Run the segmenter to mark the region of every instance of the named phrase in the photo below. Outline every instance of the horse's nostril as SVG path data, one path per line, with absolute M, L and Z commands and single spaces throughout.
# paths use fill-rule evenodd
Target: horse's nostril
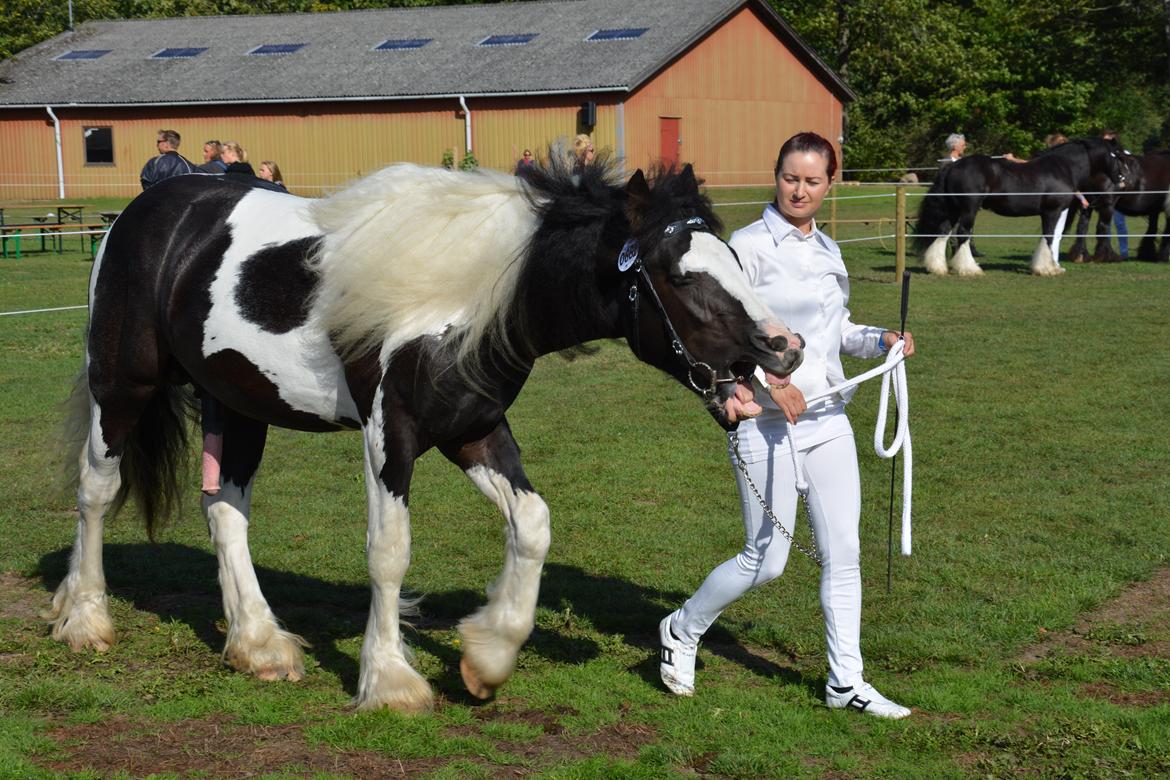
M 788 348 L 788 339 L 780 334 L 771 338 L 768 342 L 769 348 L 773 351 L 782 353 Z

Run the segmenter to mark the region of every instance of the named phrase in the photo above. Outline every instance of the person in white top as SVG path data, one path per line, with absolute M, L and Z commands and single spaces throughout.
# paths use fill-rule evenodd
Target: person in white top
M 804 361 L 786 384 L 757 387 L 756 398 L 765 412 L 738 427 L 739 449 L 751 478 L 791 536 L 794 528 L 798 496 L 798 475 L 808 486 L 806 501 L 823 565 L 820 590 L 829 660 L 826 703 L 831 708 L 848 708 L 887 718 L 905 718 L 911 711 L 883 697 L 864 680 L 860 643 L 861 591 L 859 527 L 860 483 L 853 432 L 843 409 L 853 392 L 840 393 L 808 409 L 804 398 L 826 390 L 845 379 L 839 354 L 871 358 L 881 356 L 901 337 L 907 357 L 915 353 L 912 335 L 852 323 L 847 306 L 849 295 L 848 275 L 837 244 L 816 228 L 815 215 L 830 187 L 837 165 L 834 147 L 820 135 L 806 132 L 792 137 L 781 147 L 776 166 L 776 200 L 765 208 L 762 218 L 734 233 L 730 241 L 753 288 L 779 318 L 806 340 Z M 694 666 L 698 642 L 722 611 L 743 593 L 782 574 L 791 545 L 770 522 L 735 468 L 746 535 L 744 547 L 737 555 L 714 568 L 691 598 L 660 622 L 661 678 L 671 692 L 684 696 L 694 695 Z

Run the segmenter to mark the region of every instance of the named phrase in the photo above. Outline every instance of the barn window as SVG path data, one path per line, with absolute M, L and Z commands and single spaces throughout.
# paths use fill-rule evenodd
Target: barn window
M 432 38 L 410 38 L 406 39 L 387 39 L 373 48 L 380 51 L 395 50 L 416 49 L 421 48 L 432 42 Z
M 492 35 L 482 40 L 477 44 L 480 46 L 513 46 L 526 44 L 535 38 L 538 34 L 507 34 L 505 35 Z
M 159 59 L 193 58 L 209 49 L 206 47 L 176 47 L 172 48 L 165 48 L 152 55 L 152 58 Z
M 82 60 L 95 60 L 111 52 L 111 50 L 71 50 L 53 58 L 56 60 L 71 60 L 75 61 Z
M 294 53 L 306 45 L 302 43 L 287 43 L 285 44 L 267 44 L 258 46 L 247 52 L 250 55 L 280 55 Z
M 641 37 L 649 28 L 618 28 L 616 29 L 601 29 L 596 31 L 585 39 L 589 41 L 599 41 L 632 40 Z
M 85 155 L 85 164 L 89 165 L 96 164 L 113 164 L 114 160 L 113 156 L 112 127 L 84 127 L 83 132 Z

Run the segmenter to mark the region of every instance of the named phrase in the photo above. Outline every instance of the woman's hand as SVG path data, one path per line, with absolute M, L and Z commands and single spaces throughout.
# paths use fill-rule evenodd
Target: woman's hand
M 905 331 L 903 334 L 893 331 L 886 330 L 882 335 L 882 341 L 885 351 L 888 351 L 901 337 L 905 343 L 903 351 L 904 357 L 909 358 L 915 354 L 915 347 L 913 337 L 911 331 Z
M 789 423 L 795 424 L 799 416 L 804 413 L 807 407 L 803 393 L 795 386 L 790 383 L 783 386 L 771 384 L 768 388 L 770 396 L 784 414 Z

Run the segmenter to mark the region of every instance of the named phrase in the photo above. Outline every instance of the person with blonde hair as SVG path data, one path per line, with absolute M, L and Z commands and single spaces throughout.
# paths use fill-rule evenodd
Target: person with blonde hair
M 221 152 L 220 159 L 227 165 L 225 173 L 245 174 L 252 176 L 256 175 L 254 169 L 247 161 L 247 153 L 239 143 L 234 141 L 226 141 L 221 144 Z
M 581 168 L 592 163 L 595 156 L 595 149 L 591 137 L 587 134 L 583 133 L 577 135 L 573 142 L 573 146 L 574 164 L 575 168 Z
M 270 182 L 278 187 L 282 190 L 287 192 L 287 189 L 283 181 L 283 177 L 280 169 L 276 162 L 271 160 L 265 160 L 260 162 L 257 177 L 266 181 Z

